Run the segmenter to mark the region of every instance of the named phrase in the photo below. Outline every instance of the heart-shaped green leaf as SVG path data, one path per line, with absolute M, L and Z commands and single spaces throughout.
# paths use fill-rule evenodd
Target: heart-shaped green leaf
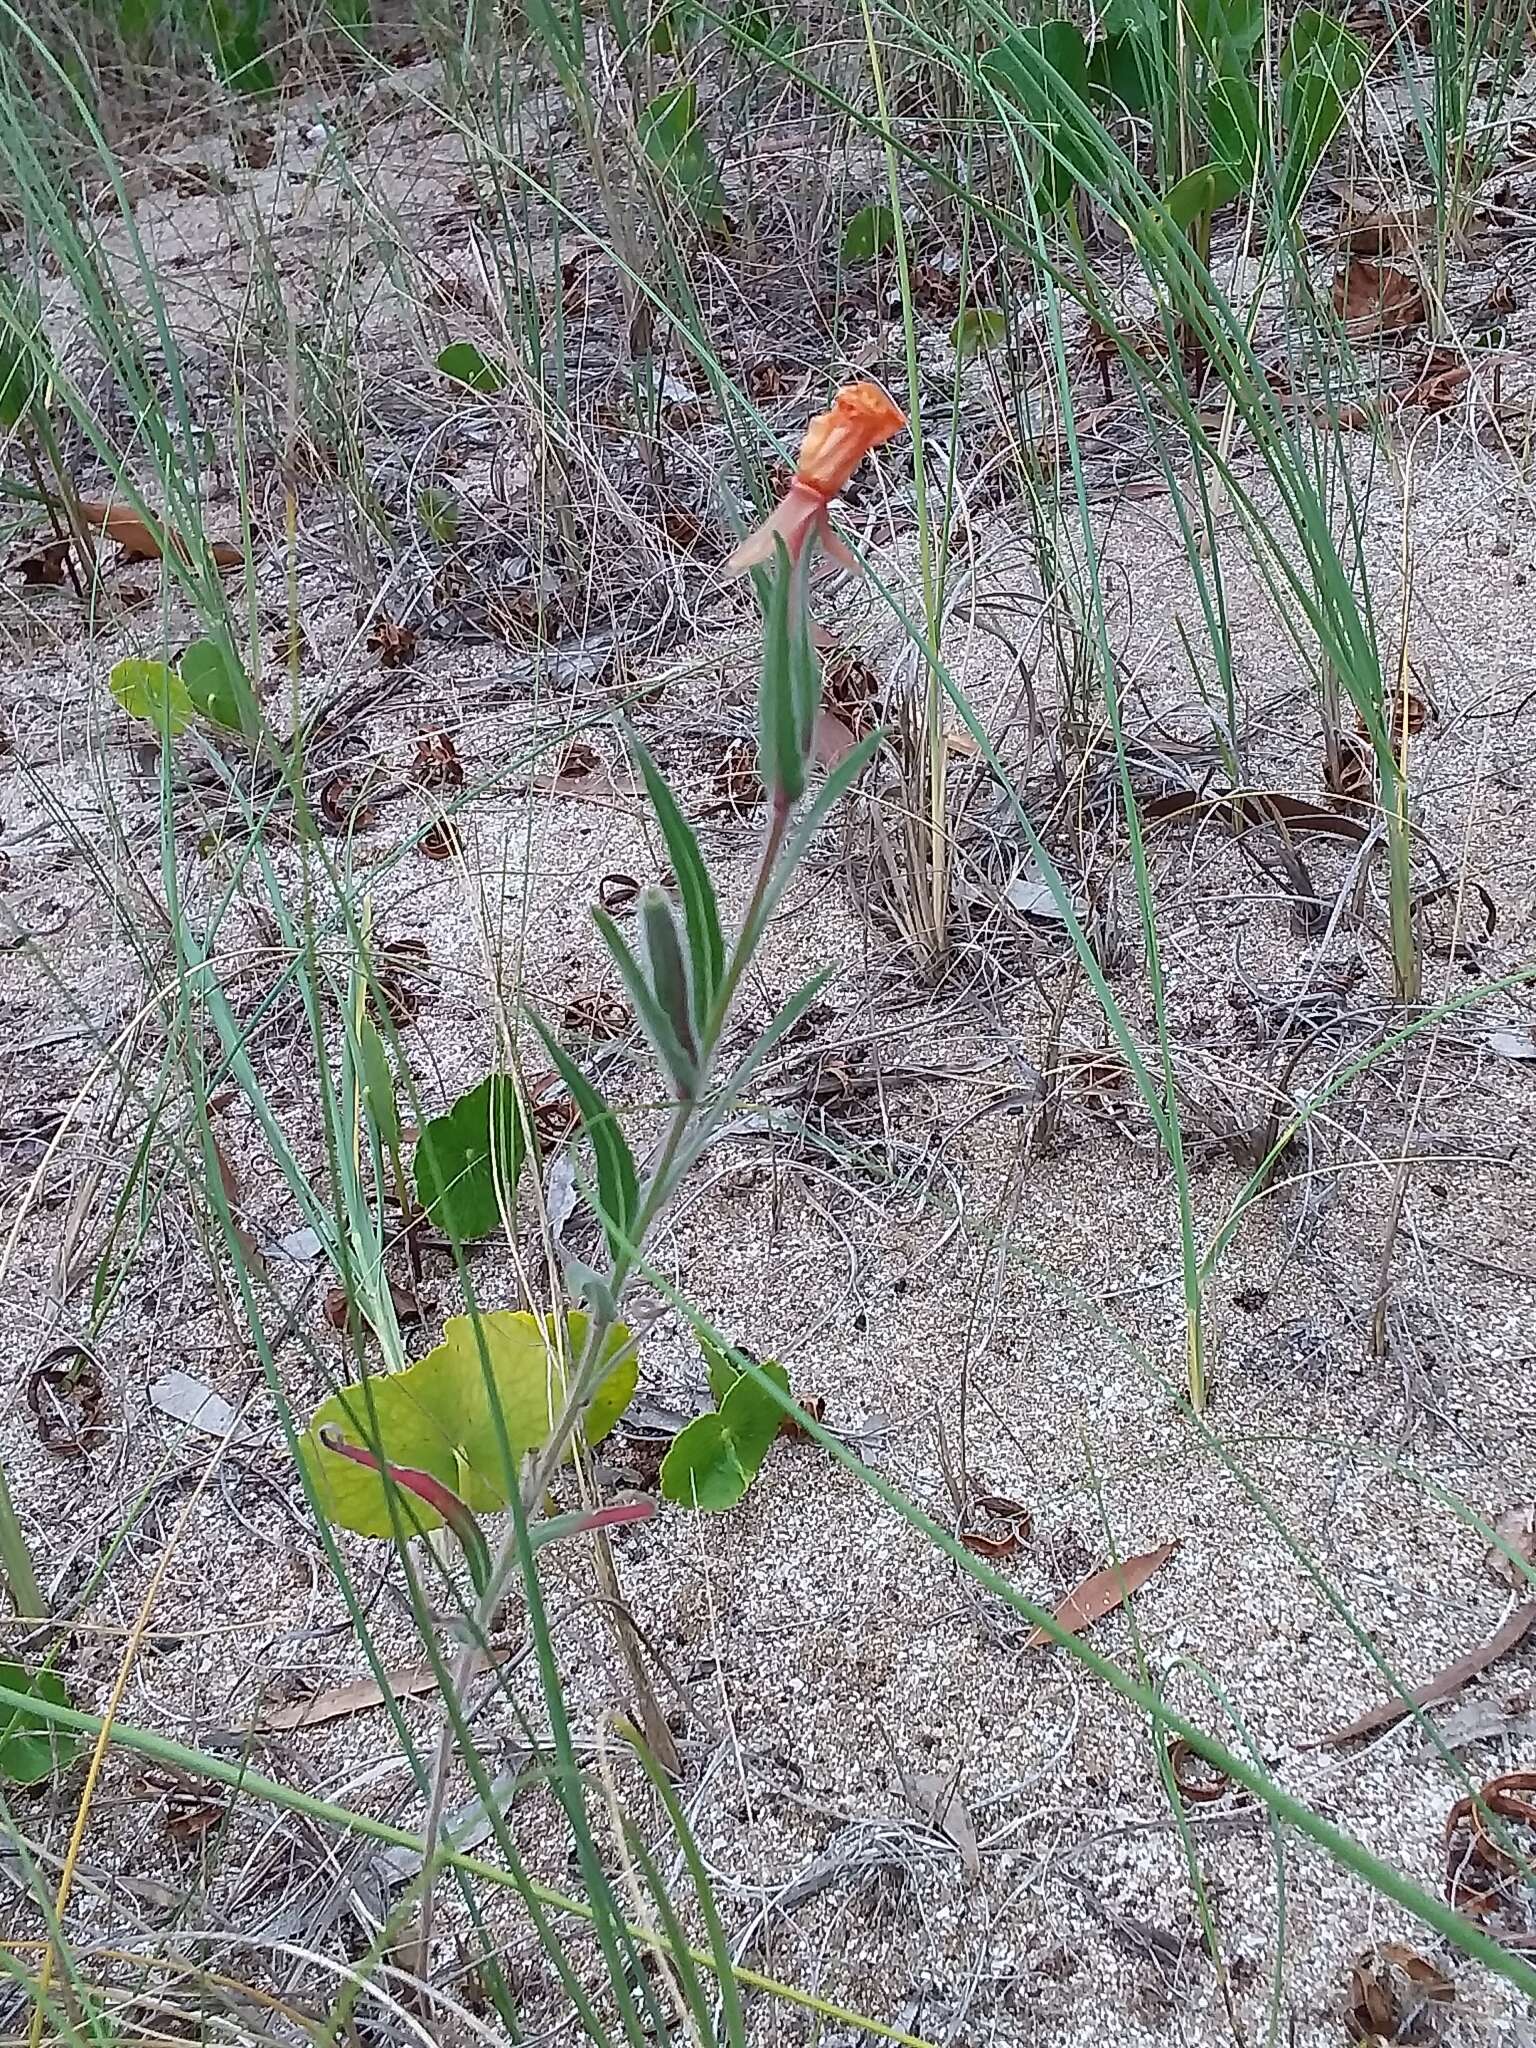
M 396 1533 L 382 1476 L 324 1448 L 318 1432 L 330 1426 L 392 1465 L 418 1468 L 447 1486 L 475 1514 L 506 1507 L 508 1479 L 502 1432 L 514 1466 L 527 1452 L 545 1442 L 564 1404 L 568 1373 L 583 1355 L 591 1320 L 581 1311 L 544 1319 L 522 1311 L 493 1311 L 477 1317 L 449 1317 L 440 1344 L 402 1373 L 374 1375 L 331 1396 L 316 1409 L 300 1448 L 322 1509 L 333 1522 L 362 1534 L 387 1537 Z M 608 1433 L 633 1398 L 638 1368 L 628 1329 L 615 1324 L 604 1344 L 604 1359 L 614 1359 L 586 1412 L 581 1430 L 586 1443 L 595 1443 Z M 441 1526 L 442 1517 L 415 1495 L 396 1495 L 401 1524 L 419 1531 Z
M 83 1746 L 79 1736 L 27 1711 L 26 1707 L 0 1705 L 0 1780 L 23 1785 L 37 1784 L 67 1768 Z M 0 1686 L 66 1708 L 70 1703 L 66 1687 L 53 1671 L 45 1669 L 31 1675 L 19 1664 L 0 1661 Z
M 501 1221 L 501 1195 L 511 1205 L 525 1144 L 514 1084 L 508 1075 L 490 1075 L 458 1099 L 446 1113 L 429 1121 L 422 1130 L 413 1162 L 417 1197 L 434 1224 L 463 1241 L 496 1231 Z
M 714 1511 L 726 1510 L 739 1502 L 756 1475 L 779 1430 L 785 1412 L 752 1377 L 744 1373 L 735 1378 L 716 1411 L 698 1417 L 678 1433 L 661 1465 L 659 1479 L 663 1497 L 679 1505 Z M 788 1395 L 788 1378 L 783 1366 L 767 1361 L 760 1368 Z M 711 1387 L 724 1386 L 727 1361 L 716 1353 L 710 1360 Z
M 485 395 L 493 395 L 504 389 L 508 380 L 505 368 L 486 356 L 473 342 L 462 340 L 443 348 L 437 359 L 437 368 L 450 381 L 472 391 Z
M 186 684 L 177 672 L 162 661 L 129 658 L 119 662 L 110 671 L 109 686 L 114 697 L 130 715 L 147 720 L 159 730 L 176 736 L 191 722 L 195 708 Z

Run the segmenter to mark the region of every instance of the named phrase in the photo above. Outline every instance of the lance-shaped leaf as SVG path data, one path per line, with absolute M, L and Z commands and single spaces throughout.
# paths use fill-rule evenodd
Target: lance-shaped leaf
M 688 940 L 694 997 L 694 1020 L 700 1040 L 724 975 L 725 949 L 715 892 L 695 836 L 684 818 L 669 787 L 647 749 L 633 737 L 629 744 L 642 774 L 678 882 Z
M 612 918 L 600 908 L 593 908 L 592 917 L 619 969 L 637 1016 L 680 1100 L 690 1099 L 696 1091 L 699 1077 L 696 1062 L 691 1053 L 692 1032 L 690 1026 L 687 1043 L 680 1037 L 672 1015 L 661 1005 L 646 973 L 619 932 Z M 683 1015 L 687 1016 L 686 978 L 683 982 Z
M 539 1017 L 533 1016 L 534 1025 L 579 1110 L 593 1153 L 601 1216 L 611 1255 L 617 1261 L 629 1246 L 639 1203 L 639 1178 L 633 1155 L 613 1111 Z

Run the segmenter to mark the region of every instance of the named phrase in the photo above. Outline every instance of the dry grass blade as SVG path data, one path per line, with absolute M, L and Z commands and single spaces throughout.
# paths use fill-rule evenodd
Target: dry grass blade
M 1061 1628 L 1076 1634 L 1116 1610 L 1176 1553 L 1177 1542 L 1169 1542 L 1150 1551 L 1096 1571 L 1078 1583 L 1053 1612 L 1052 1617 Z M 1034 1628 L 1024 1642 L 1027 1648 L 1043 1646 L 1054 1640 L 1044 1629 Z

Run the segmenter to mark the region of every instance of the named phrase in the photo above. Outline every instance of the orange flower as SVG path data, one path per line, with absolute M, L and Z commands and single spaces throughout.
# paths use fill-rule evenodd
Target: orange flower
M 781 501 L 767 521 L 744 539 L 727 560 L 724 573 L 730 577 L 774 558 L 777 539 L 783 539 L 791 561 L 798 561 L 814 537 L 846 568 L 858 565 L 830 525 L 829 508 L 868 452 L 890 440 L 906 426 L 906 418 L 882 388 L 871 381 L 860 381 L 839 392 L 831 408 L 811 419 L 802 441 L 796 472 Z

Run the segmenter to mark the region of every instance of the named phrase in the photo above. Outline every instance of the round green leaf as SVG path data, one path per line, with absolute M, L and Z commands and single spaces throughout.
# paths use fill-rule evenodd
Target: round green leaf
M 505 1075 L 490 1075 L 465 1094 L 443 1115 L 428 1121 L 421 1134 L 413 1161 L 417 1196 L 433 1223 L 461 1241 L 487 1235 L 499 1227 L 498 1174 L 508 1203 L 512 1202 L 525 1145 L 514 1082 Z
M 109 674 L 109 686 L 114 697 L 126 711 L 173 735 L 179 734 L 191 721 L 195 708 L 183 678 L 163 661 L 127 659 L 116 663 Z
M 961 359 L 984 352 L 1003 340 L 1007 332 L 1005 315 L 997 308 L 972 306 L 965 309 L 953 325 L 950 336 L 951 345 Z
M 842 260 L 847 263 L 862 263 L 870 261 L 893 244 L 896 237 L 895 219 L 891 206 L 884 204 L 871 204 L 855 212 L 846 224 L 841 245 Z
M 233 732 L 243 730 L 242 704 L 251 700 L 250 684 L 219 642 L 204 637 L 188 647 L 178 666 L 180 677 L 192 706 L 212 722 Z
M 477 393 L 491 395 L 501 391 L 507 383 L 507 376 L 503 367 L 489 358 L 471 341 L 458 341 L 447 346 L 437 357 L 437 367 L 449 380 Z
M 27 1712 L 25 1706 L 0 1706 L 0 1780 L 23 1785 L 37 1784 L 67 1768 L 83 1746 L 80 1737 Z M 0 1661 L 0 1684 L 12 1691 L 29 1694 L 52 1705 L 70 1706 L 68 1691 L 55 1672 L 45 1669 L 31 1675 L 19 1664 Z
M 750 1374 L 741 1373 L 730 1385 L 716 1412 L 698 1417 L 677 1434 L 660 1467 L 659 1483 L 664 1498 L 682 1506 L 719 1512 L 737 1504 L 757 1473 L 783 1422 L 783 1410 Z M 723 1386 L 729 1362 L 717 1353 L 710 1361 L 711 1387 Z M 766 1361 L 761 1368 L 786 1394 L 790 1391 L 784 1367 Z
M 555 1342 L 561 1319 L 499 1310 L 478 1317 L 449 1317 L 440 1344 L 401 1373 L 377 1375 L 332 1395 L 316 1409 L 299 1449 L 327 1518 L 360 1534 L 391 1537 L 396 1527 L 384 1478 L 322 1447 L 319 1432 L 329 1426 L 393 1464 L 425 1470 L 458 1495 L 474 1513 L 491 1513 L 508 1505 L 502 1430 L 515 1467 L 524 1454 L 545 1442 L 564 1405 L 568 1369 L 582 1356 L 591 1324 L 584 1311 L 565 1314 L 563 1343 Z M 604 1359 L 616 1361 L 603 1376 L 583 1422 L 582 1437 L 593 1444 L 609 1432 L 632 1400 L 639 1368 L 627 1328 L 615 1324 L 604 1343 Z M 441 1526 L 442 1517 L 415 1496 L 398 1494 L 400 1520 L 406 1528 L 421 1531 Z

